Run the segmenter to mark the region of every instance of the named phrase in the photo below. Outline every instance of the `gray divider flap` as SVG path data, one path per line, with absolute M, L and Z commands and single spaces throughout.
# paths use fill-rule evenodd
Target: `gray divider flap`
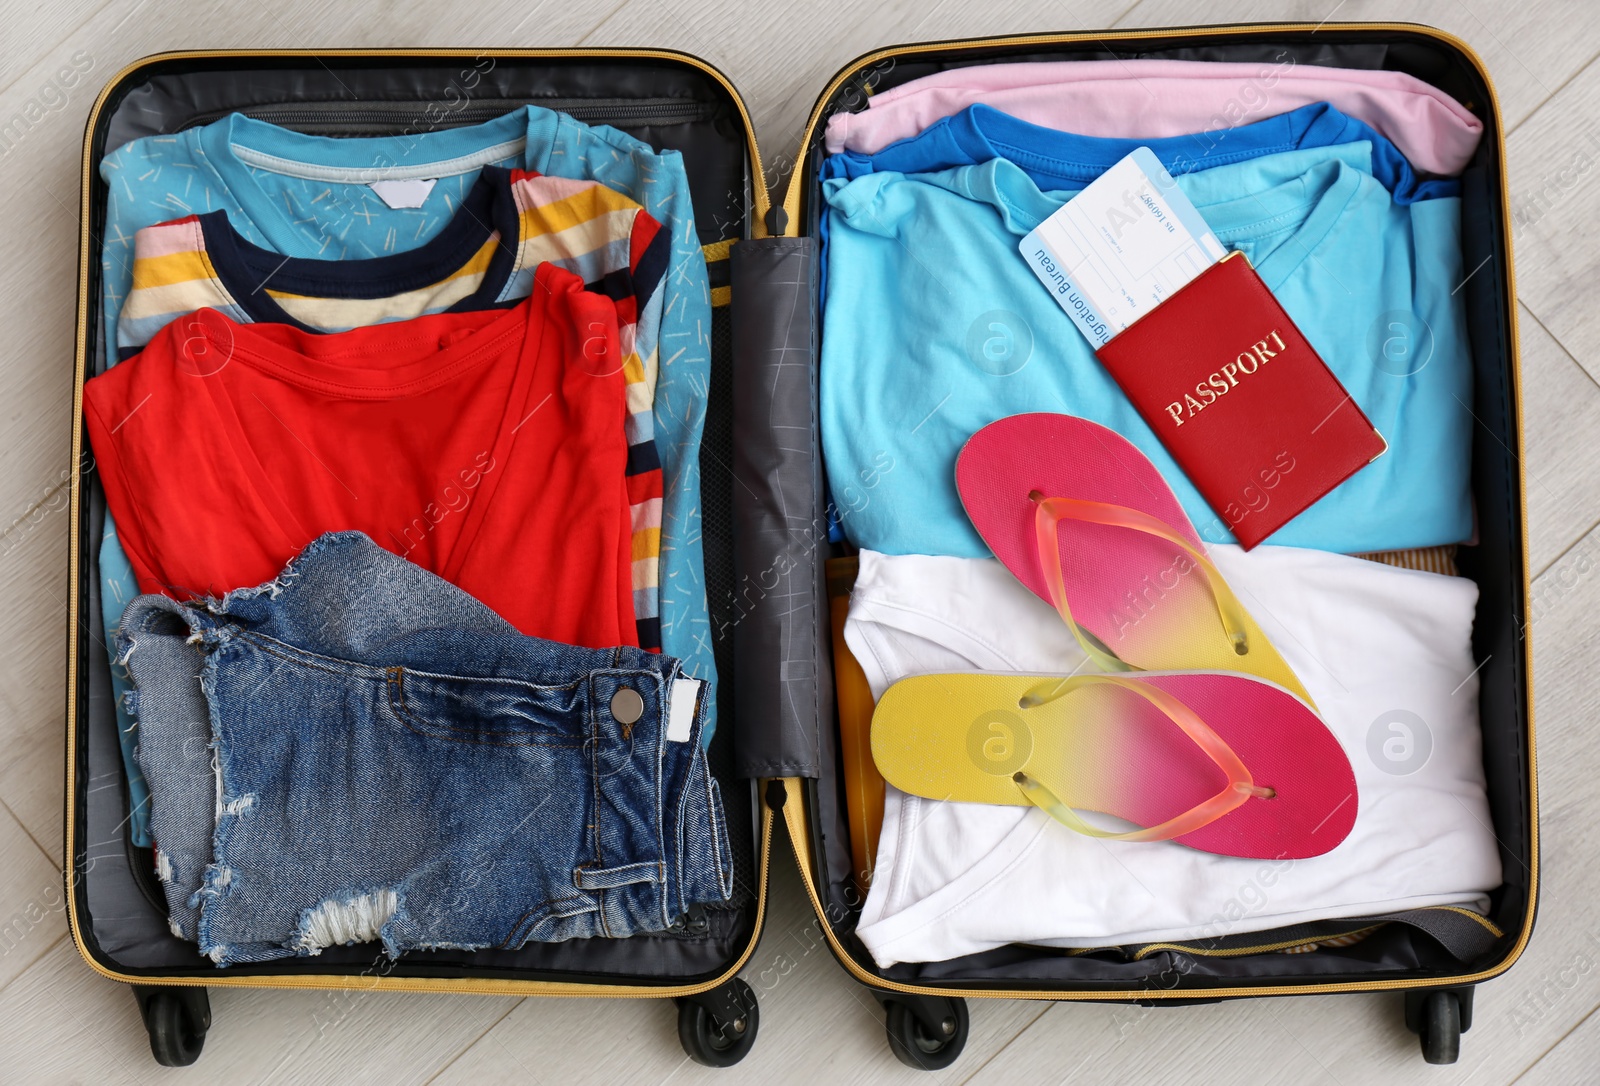
M 821 729 L 831 725 L 833 707 L 828 615 L 823 574 L 827 540 L 817 413 L 815 243 L 811 238 L 768 238 L 738 242 L 731 249 L 734 550 L 735 770 L 743 776 L 818 776 Z

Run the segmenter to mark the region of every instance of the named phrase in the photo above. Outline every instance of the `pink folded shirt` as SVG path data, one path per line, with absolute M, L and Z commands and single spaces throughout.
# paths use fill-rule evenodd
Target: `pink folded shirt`
M 1324 101 L 1372 126 L 1393 142 L 1419 172 L 1441 175 L 1456 175 L 1466 166 L 1482 135 L 1482 123 L 1455 99 L 1430 85 L 1402 72 L 1298 65 L 1293 61 L 1240 63 L 1144 59 L 1132 60 L 1001 63 L 969 66 L 936 73 L 873 95 L 865 111 L 831 116 L 826 129 L 826 150 L 873 153 L 979 101 L 1029 122 L 1091 136 L 1154 138 L 1219 131 Z

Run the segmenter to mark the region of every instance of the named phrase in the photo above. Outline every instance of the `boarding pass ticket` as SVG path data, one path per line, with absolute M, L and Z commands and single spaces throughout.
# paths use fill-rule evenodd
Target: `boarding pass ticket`
M 1194 206 L 1148 147 L 1140 147 L 1111 167 L 1022 239 L 1019 248 L 1024 258 L 1095 349 L 1099 348 L 1227 253 Z

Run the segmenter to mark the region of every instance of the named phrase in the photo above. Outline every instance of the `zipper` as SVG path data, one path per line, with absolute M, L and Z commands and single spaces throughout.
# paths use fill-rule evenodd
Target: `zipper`
M 197 114 L 181 127 L 185 129 L 212 123 L 236 111 L 251 118 L 316 134 L 322 131 L 381 135 L 402 131 L 426 118 L 429 127 L 453 128 L 487 122 L 526 105 L 535 105 L 569 114 L 580 121 L 624 127 L 685 124 L 714 119 L 720 108 L 714 104 L 676 98 L 510 98 L 481 100 L 452 107 L 442 101 L 416 99 L 361 103 L 358 107 L 339 100 L 267 103 L 238 110 L 213 110 Z
M 1327 940 L 1338 939 L 1347 939 L 1353 936 L 1366 937 L 1382 925 L 1372 925 L 1314 938 L 1303 938 L 1222 949 L 1212 949 L 1180 943 L 1154 943 L 1141 946 L 1130 960 L 1141 961 L 1158 952 L 1175 951 L 1193 956 L 1225 958 L 1245 956 L 1261 953 L 1274 953 L 1298 947 L 1315 946 Z

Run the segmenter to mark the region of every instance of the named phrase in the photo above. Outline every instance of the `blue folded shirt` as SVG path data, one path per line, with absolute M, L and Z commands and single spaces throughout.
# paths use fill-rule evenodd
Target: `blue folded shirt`
M 989 553 L 963 513 L 954 483 L 955 455 L 974 431 L 1000 418 L 1028 411 L 1055 411 L 1093 419 L 1125 435 L 1156 463 L 1205 540 L 1225 543 L 1233 538 L 1093 355 L 1091 348 L 1017 252 L 1020 239 L 1073 195 L 1072 189 L 1045 193 L 1018 164 L 1000 158 L 934 173 L 879 172 L 823 186 L 832 219 L 821 366 L 822 437 L 831 493 L 851 542 L 883 553 L 983 556 Z M 1470 534 L 1471 365 L 1462 306 L 1459 199 L 1444 197 L 1400 205 L 1371 174 L 1372 145 L 1365 141 L 1268 155 L 1175 178 L 1225 246 L 1245 252 L 1262 278 L 1389 444 L 1389 450 L 1276 533 L 1269 542 L 1351 553 L 1461 542 Z M 1012 330 L 1015 355 L 1000 366 L 969 346 L 997 324 Z
M 1138 147 L 1149 147 L 1172 174 L 1189 173 L 1293 150 L 1361 142 L 1371 143 L 1370 173 L 1403 205 L 1419 200 L 1460 195 L 1456 179 L 1421 179 L 1394 144 L 1364 122 L 1346 115 L 1324 101 L 1256 122 L 1227 129 L 1156 139 L 1090 137 L 1028 123 L 980 102 L 934 123 L 917 135 L 896 142 L 871 155 L 850 151 L 830 156 L 823 164 L 822 179 L 855 178 L 876 172 L 925 173 L 1002 158 L 1012 161 L 1041 189 L 1081 188 Z

